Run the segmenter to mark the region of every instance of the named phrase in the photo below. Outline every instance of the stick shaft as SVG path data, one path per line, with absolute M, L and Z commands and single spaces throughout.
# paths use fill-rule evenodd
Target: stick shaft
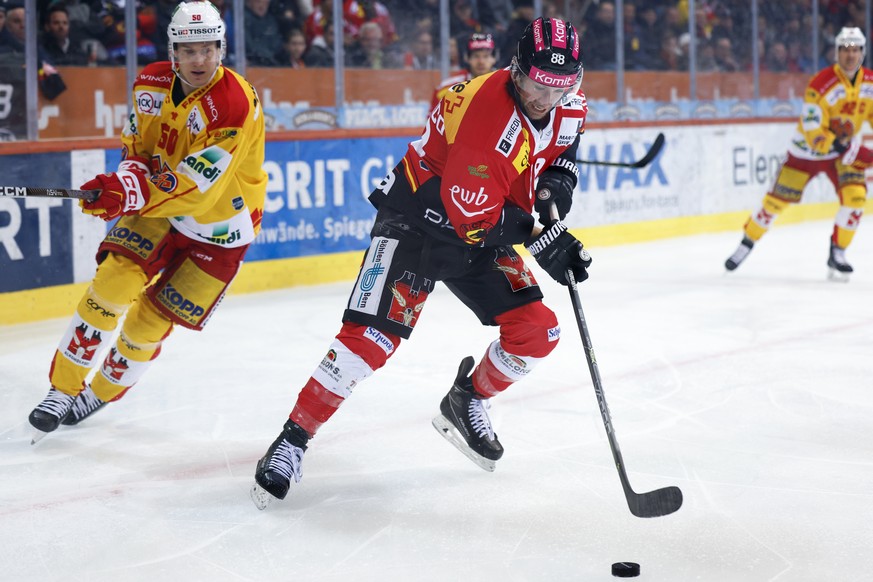
M 59 188 L 44 188 L 17 186 L 0 186 L 0 197 L 44 197 L 61 198 L 82 199 L 88 201 L 95 201 L 100 194 L 100 190 L 82 190 Z

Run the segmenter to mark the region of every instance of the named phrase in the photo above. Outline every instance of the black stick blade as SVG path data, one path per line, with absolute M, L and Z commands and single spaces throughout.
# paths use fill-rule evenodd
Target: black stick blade
M 663 133 L 659 133 L 645 156 L 632 165 L 635 168 L 641 168 L 645 167 L 653 161 L 656 156 L 660 153 L 665 141 L 665 137 Z
M 681 506 L 683 502 L 683 495 L 680 489 L 674 486 L 664 488 L 645 493 L 638 494 L 631 491 L 627 491 L 627 500 L 631 513 L 637 517 L 648 518 L 663 516 L 676 512 Z

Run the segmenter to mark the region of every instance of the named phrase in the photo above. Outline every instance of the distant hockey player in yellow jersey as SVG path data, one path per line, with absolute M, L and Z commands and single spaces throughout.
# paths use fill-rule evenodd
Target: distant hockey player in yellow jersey
M 873 151 L 861 145 L 860 133 L 864 120 L 873 126 L 873 71 L 862 66 L 866 48 L 866 38 L 859 28 L 845 27 L 836 36 L 836 64 L 822 70 L 814 76 L 807 87 L 797 130 L 773 187 L 764 197 L 762 207 L 751 215 L 744 227 L 744 237 L 737 249 L 725 262 L 725 267 L 732 272 L 744 261 L 757 241 L 766 233 L 774 219 L 790 204 L 799 202 L 806 186 L 812 178 L 821 173 L 825 174 L 833 185 L 840 200 L 840 208 L 836 216 L 830 240 L 830 254 L 827 262 L 832 278 L 847 279 L 853 269 L 845 257 L 845 250 L 850 244 L 862 217 L 867 195 L 864 171 L 873 163 Z
M 126 393 L 133 386 L 160 353 L 162 342 L 177 324 L 197 331 L 203 328 L 224 295 L 261 225 L 267 180 L 263 168 L 265 143 L 263 111 L 255 90 L 244 78 L 221 65 L 225 52 L 225 26 L 214 6 L 205 0 L 178 4 L 168 28 L 170 61 L 147 65 L 133 84 L 133 111 L 122 135 L 122 160 L 116 172 L 98 175 L 81 188 L 101 190 L 97 200 L 83 203 L 83 212 L 108 220 L 119 218 L 100 245 L 97 256 L 98 269 L 54 355 L 49 374 L 51 389 L 43 401 L 30 413 L 29 421 L 39 432 L 33 442 L 64 424 L 75 424 Z M 118 321 L 126 314 L 124 324 L 113 342 Z

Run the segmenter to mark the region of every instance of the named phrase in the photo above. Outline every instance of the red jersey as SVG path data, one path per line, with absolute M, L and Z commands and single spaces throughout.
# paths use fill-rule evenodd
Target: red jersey
M 449 221 L 458 237 L 469 245 L 480 244 L 491 229 L 500 222 L 504 204 L 513 205 L 529 213 L 533 210 L 536 179 L 572 144 L 583 130 L 587 111 L 586 99 L 581 90 L 567 97 L 552 110 L 544 128 L 538 130 L 527 117 L 512 95 L 509 68 L 475 78 L 463 84 L 455 85 L 432 112 L 421 138 L 411 143 L 402 163 L 405 175 L 413 190 L 435 176 L 441 177 L 439 194 Z

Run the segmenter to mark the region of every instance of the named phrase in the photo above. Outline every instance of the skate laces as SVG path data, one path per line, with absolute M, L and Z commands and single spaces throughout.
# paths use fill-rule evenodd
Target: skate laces
M 69 411 L 74 401 L 74 397 L 68 395 L 52 387 L 44 400 L 35 408 L 53 415 L 60 418 L 66 415 Z
M 836 263 L 840 265 L 844 265 L 848 264 L 845 255 L 845 249 L 838 247 L 834 246 L 831 250 L 831 254 L 832 260 Z
M 86 387 L 73 402 L 72 411 L 75 417 L 80 418 L 86 416 L 101 406 L 104 402 L 98 398 L 90 388 Z
M 277 472 L 290 481 L 292 479 L 298 484 L 302 477 L 302 472 L 301 468 L 303 453 L 302 449 L 291 444 L 283 438 L 276 449 L 270 457 L 268 469 Z
M 476 398 L 472 398 L 469 403 L 468 408 L 468 416 L 471 427 L 479 437 L 486 437 L 490 440 L 494 440 L 495 436 L 487 410 L 491 406 L 487 400 L 483 400 Z

